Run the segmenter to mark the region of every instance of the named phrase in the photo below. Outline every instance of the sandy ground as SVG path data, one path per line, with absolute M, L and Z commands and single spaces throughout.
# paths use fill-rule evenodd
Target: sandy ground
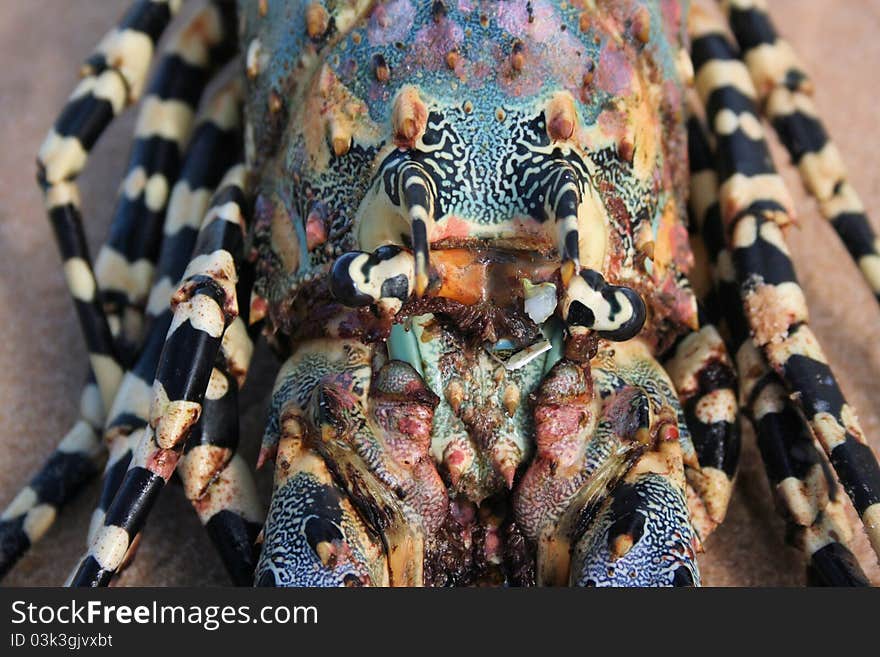
M 0 334 L 0 508 L 25 484 L 75 418 L 78 395 L 86 369 L 86 354 L 62 277 L 57 251 L 34 182 L 34 155 L 74 82 L 78 64 L 129 3 L 125 0 L 3 0 L 0 24 L 0 192 L 0 306 L 5 312 Z M 817 85 L 816 102 L 851 171 L 851 179 L 878 222 L 880 179 L 875 81 L 880 59 L 880 0 L 853 0 L 831 3 L 820 0 L 770 0 L 774 19 L 802 56 Z M 787 235 L 811 307 L 814 326 L 847 395 L 856 408 L 875 449 L 880 449 L 880 349 L 877 342 L 880 312 L 843 247 L 803 191 L 784 154 L 774 142 L 774 152 L 795 195 L 802 226 Z M 800 585 L 804 578 L 800 554 L 785 545 L 751 433 L 747 433 L 737 487 L 725 525 L 710 539 L 701 561 L 705 585 Z M 170 486 L 154 511 L 135 562 L 117 582 L 121 585 L 226 585 L 224 570 L 178 486 Z M 98 496 L 97 481 L 66 509 L 54 527 L 3 582 L 9 585 L 53 585 L 62 583 L 82 551 L 89 516 Z M 95 148 L 90 167 L 81 178 L 87 232 L 94 254 L 106 234 L 115 194 L 125 164 L 134 116 L 131 112 L 115 123 Z M 245 395 L 251 404 L 244 418 L 244 454 L 252 463 L 265 412 L 264 400 L 276 371 L 271 355 L 261 350 Z M 856 525 L 856 551 L 875 582 L 880 584 L 880 571 L 860 528 Z M 260 480 L 265 491 L 268 477 L 263 472 Z

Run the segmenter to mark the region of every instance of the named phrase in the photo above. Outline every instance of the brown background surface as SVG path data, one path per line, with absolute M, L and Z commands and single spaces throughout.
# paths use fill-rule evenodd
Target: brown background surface
M 76 417 L 78 396 L 87 364 L 77 322 L 63 282 L 59 259 L 34 181 L 34 158 L 44 135 L 74 85 L 77 66 L 128 5 L 127 0 L 0 0 L 0 310 L 0 507 L 5 506 L 39 466 Z M 850 169 L 852 181 L 874 216 L 875 230 L 880 216 L 880 159 L 876 86 L 880 64 L 880 0 L 770 0 L 777 26 L 793 43 L 817 82 L 816 102 Z M 796 174 L 786 163 L 782 168 L 797 201 L 802 226 L 787 235 L 811 307 L 813 324 L 848 397 L 857 409 L 875 450 L 880 449 L 880 349 L 877 344 L 880 311 L 843 247 L 802 190 Z M 798 585 L 804 582 L 800 553 L 785 545 L 751 433 L 746 433 L 740 474 L 726 523 L 709 541 L 700 563 L 706 585 Z M 228 583 L 223 568 L 178 486 L 169 487 L 153 514 L 134 564 L 117 580 L 120 585 L 196 585 Z M 97 481 L 69 507 L 44 539 L 19 564 L 3 583 L 10 585 L 56 585 L 62 583 L 82 552 L 89 515 L 98 497 Z M 131 112 L 115 123 L 96 147 L 81 182 L 87 232 L 94 254 L 105 235 L 126 159 L 134 116 Z M 244 421 L 245 456 L 253 463 L 265 412 L 264 401 L 277 367 L 264 349 L 258 354 L 246 397 L 251 402 Z M 857 524 L 855 549 L 875 583 L 880 583 L 880 570 Z M 774 142 L 774 153 L 780 166 L 789 160 Z M 261 484 L 266 488 L 268 473 L 261 473 Z

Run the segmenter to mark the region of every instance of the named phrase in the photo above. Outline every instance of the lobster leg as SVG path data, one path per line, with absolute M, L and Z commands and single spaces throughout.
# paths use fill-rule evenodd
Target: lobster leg
M 366 584 L 386 587 L 389 581 L 386 563 L 380 540 L 368 528 L 343 492 L 338 488 L 322 458 L 305 445 L 294 418 L 285 423 L 285 430 L 278 444 L 279 463 L 285 466 L 276 468 L 273 498 L 266 524 L 264 541 L 255 582 L 257 586 L 358 586 Z M 286 426 L 290 421 L 296 425 L 289 430 Z
M 228 373 L 224 362 L 217 369 L 221 375 L 211 379 L 216 385 L 209 385 L 200 419 L 193 428 L 178 467 L 186 496 L 190 500 L 218 551 L 234 583 L 239 586 L 249 586 L 253 584 L 257 553 L 255 545 L 264 514 L 250 470 L 241 457 L 235 454 L 239 438 L 238 381 Z
M 756 94 L 746 69 L 720 27 L 704 14 L 694 12 L 692 24 L 694 38 L 692 47 L 697 89 L 707 110 L 708 119 L 717 140 L 717 171 L 722 180 L 720 190 L 722 217 L 731 245 L 735 271 L 752 336 L 773 368 L 796 398 L 861 518 L 876 553 L 880 554 L 880 467 L 809 326 L 806 305 L 779 226 L 792 221 L 791 203 L 781 179 L 773 168 L 755 106 Z
M 0 579 L 6 574 L 29 548 L 43 537 L 55 520 L 62 506 L 73 498 L 102 468 L 107 453 L 99 436 L 104 414 L 98 390 L 93 379 L 83 387 L 80 400 L 80 418 L 67 433 L 39 471 L 9 504 L 0 516 Z
M 426 454 L 417 447 L 430 433 L 431 410 L 438 402 L 412 367 L 400 361 L 384 362 L 361 343 L 333 338 L 302 343 L 279 372 L 263 454 L 276 456 L 276 488 L 266 525 L 257 581 L 261 585 L 339 585 L 420 583 L 416 567 L 425 548 L 436 523 L 444 521 L 446 492 Z M 566 583 L 569 579 L 567 536 L 575 536 L 575 561 L 570 581 L 586 584 L 601 566 L 603 584 L 608 582 L 608 567 L 619 568 L 617 584 L 692 584 L 699 580 L 695 560 L 695 538 L 688 519 L 682 454 L 687 430 L 671 383 L 644 345 L 635 340 L 600 352 L 595 361 L 600 395 L 592 398 L 584 365 L 563 360 L 551 370 L 536 397 L 538 455 L 518 487 L 515 505 L 517 524 L 529 535 L 530 527 L 539 533 L 539 580 L 544 583 Z M 588 449 L 582 454 L 569 435 L 555 437 L 554 427 L 566 426 L 565 417 L 582 418 L 581 401 L 588 419 L 583 432 Z M 546 546 L 554 536 L 541 531 L 558 523 L 560 540 Z M 543 459 L 554 459 L 555 467 L 543 468 Z M 381 544 L 370 529 L 381 528 Z M 597 402 L 603 413 L 589 412 Z M 553 511 L 567 507 L 559 519 Z M 602 546 L 614 550 L 613 559 Z
M 223 394 L 209 394 L 206 398 L 203 411 L 187 442 L 178 471 L 187 494 L 220 555 L 234 583 L 241 586 L 252 586 L 257 556 L 256 539 L 264 518 L 265 511 L 258 497 L 252 472 L 242 458 L 236 454 L 239 431 L 239 414 L 238 391 L 244 383 L 254 348 L 254 341 L 262 326 L 261 322 L 252 320 L 249 306 L 245 306 L 224 333 L 217 365 L 227 382 Z M 250 298 L 253 279 L 251 269 L 243 266 L 237 290 L 238 299 Z
M 424 581 L 423 562 L 428 541 L 446 517 L 449 496 L 429 453 L 434 410 L 439 400 L 409 363 L 393 360 L 383 363 L 380 355 L 361 343 L 336 338 L 317 340 L 302 345 L 283 368 L 273 397 L 278 419 L 272 424 L 276 427 L 285 420 L 301 427 L 302 438 L 325 461 L 354 507 L 380 533 L 388 555 L 387 576 L 377 571 L 367 535 L 354 528 L 348 541 L 355 543 L 351 556 L 365 567 L 362 583 L 381 583 L 387 578 L 392 585 L 421 585 Z M 274 499 L 267 523 L 263 562 L 271 555 L 280 553 L 280 548 L 268 540 L 273 536 L 286 536 L 285 530 L 271 526 L 278 504 Z M 276 434 L 271 424 L 264 447 L 270 449 Z M 293 565 L 306 563 L 313 556 L 295 555 Z M 348 547 L 344 555 L 334 551 L 334 559 L 346 559 Z M 278 468 L 286 468 L 280 456 L 276 460 Z M 291 573 L 285 580 L 297 577 Z
M 238 304 L 235 289 L 237 274 L 242 262 L 248 210 L 244 196 L 245 169 L 238 165 L 228 172 L 202 224 L 193 257 L 172 300 L 174 314 L 161 355 L 154 384 L 149 425 L 103 523 L 72 580 L 72 585 L 107 585 L 119 567 L 164 485 L 173 473 L 191 428 L 198 419 L 208 385 L 221 385 L 213 365 L 219 353 L 224 332 L 238 314 Z
M 758 438 L 758 445 L 771 487 L 788 525 L 788 540 L 809 557 L 808 580 L 822 585 L 833 586 L 868 586 L 869 582 L 849 547 L 851 531 L 843 510 L 839 489 L 822 456 L 816 447 L 812 434 L 789 399 L 777 376 L 766 365 L 762 356 L 747 340 L 740 348 L 739 358 L 745 372 L 747 367 L 751 375 L 742 381 L 741 397 L 750 400 L 748 411 Z
M 225 85 L 210 102 L 196 127 L 185 158 L 179 179 L 171 193 L 161 250 L 156 267 L 156 278 L 145 309 L 146 338 L 134 365 L 125 375 L 119 392 L 109 413 L 104 435 L 111 451 L 105 474 L 101 497 L 92 518 L 89 542 L 102 523 L 104 515 L 114 497 L 130 462 L 132 454 L 148 423 L 152 384 L 166 334 L 173 318 L 168 305 L 176 284 L 180 281 L 193 250 L 198 233 L 198 226 L 207 209 L 211 195 L 227 169 L 237 162 L 241 155 L 240 134 L 240 89 L 237 83 Z
M 754 427 L 767 476 L 776 494 L 778 508 L 788 524 L 789 539 L 809 556 L 812 579 L 830 585 L 863 586 L 868 581 L 847 545 L 849 530 L 846 520 L 839 517 L 840 499 L 836 482 L 825 466 L 823 458 L 817 449 L 809 427 L 785 392 L 781 382 L 749 338 L 747 322 L 742 311 L 729 253 L 724 243 L 722 222 L 717 194 L 718 188 L 711 151 L 702 126 L 695 116 L 688 121 L 692 224 L 698 231 L 690 237 L 698 246 L 695 251 L 707 254 L 706 267 L 714 270 L 715 278 L 705 296 L 713 299 L 707 304 L 712 320 L 726 325 L 740 372 L 740 399 L 747 416 Z
M 188 139 L 193 114 L 211 67 L 231 55 L 235 32 L 232 5 L 220 2 L 202 9 L 165 47 L 154 77 L 147 89 L 138 122 L 130 162 L 112 223 L 108 242 L 101 248 L 96 262 L 97 300 L 103 305 L 121 362 L 127 364 L 141 340 L 140 317 L 145 299 L 139 297 L 139 289 L 150 282 L 155 257 L 156 233 L 161 230 L 169 188 L 178 175 L 181 145 Z M 37 489 L 22 491 L 6 523 L 0 525 L 1 541 L 10 548 L 2 553 L 0 572 L 8 570 L 24 551 L 44 533 L 55 519 L 58 507 L 72 497 L 104 461 L 106 453 L 98 437 L 106 407 L 96 416 L 97 407 L 90 401 L 91 414 L 80 418 L 33 481 Z M 70 128 L 73 114 L 79 112 L 81 124 L 96 127 L 84 118 L 90 105 L 95 113 L 100 105 L 99 84 L 94 81 L 96 62 L 86 67 L 85 79 L 64 111 Z M 23 502 L 26 498 L 42 508 L 42 523 L 28 522 L 29 533 L 23 533 Z M 87 259 L 65 265 L 66 274 L 88 278 L 82 271 Z M 118 390 L 111 380 L 105 380 L 104 401 Z M 53 491 L 51 501 L 32 497 L 33 490 Z M 87 385 L 81 395 L 84 401 L 94 388 Z M 85 467 L 79 456 L 93 462 L 93 467 Z M 176 111 L 160 112 L 165 105 Z M 44 504 L 51 506 L 56 511 L 50 514 Z M 78 217 L 74 206 L 69 217 Z M 88 100 L 90 93 L 98 98 Z M 81 299 L 76 305 L 82 311 Z
M 188 439 L 177 471 L 182 481 L 186 496 L 191 501 L 235 584 L 241 586 L 253 585 L 257 554 L 255 543 L 265 515 L 258 497 L 253 476 L 246 463 L 236 453 L 239 440 L 239 407 L 238 392 L 245 379 L 253 350 L 252 334 L 260 327 L 259 323 L 252 324 L 250 333 L 246 327 L 249 312 L 245 309 L 226 330 L 216 368 L 222 374 L 225 385 L 208 388 L 201 415 Z M 248 298 L 252 281 L 250 276 L 242 276 L 237 291 L 238 299 Z
M 771 123 L 798 169 L 806 188 L 817 199 L 822 216 L 830 222 L 858 266 L 876 298 L 880 301 L 880 245 L 857 193 L 848 181 L 846 168 L 836 147 L 830 139 L 812 100 L 813 85 L 789 43 L 778 36 L 764 2 L 727 0 L 723 3 L 733 33 L 742 51 L 742 57 L 748 69 L 757 92 L 757 99 L 764 115 Z
M 130 158 L 120 191 L 108 239 L 99 252 L 95 262 L 95 273 L 110 326 L 117 340 L 124 362 L 128 362 L 142 339 L 143 312 L 154 276 L 154 269 L 163 235 L 162 230 L 172 189 L 179 175 L 185 149 L 190 138 L 200 98 L 213 72 L 234 56 L 236 42 L 235 8 L 228 2 L 216 0 L 208 3 L 172 36 L 164 47 L 153 77 L 146 89 L 139 111 Z
M 722 339 L 714 325 L 704 322 L 700 329 L 681 339 L 664 365 L 678 393 L 697 458 L 685 462 L 685 474 L 688 485 L 688 499 L 692 520 L 702 543 L 725 519 L 740 453 L 740 439 L 738 405 L 736 393 L 736 375 Z
M 104 408 L 110 408 L 123 372 L 107 317 L 102 306 L 82 226 L 78 189 L 75 180 L 86 164 L 89 151 L 113 118 L 140 96 L 156 42 L 172 18 L 179 3 L 165 0 L 138 0 L 116 28 L 106 35 L 82 69 L 83 79 L 76 88 L 40 149 L 38 157 L 38 181 L 43 189 L 46 206 L 61 251 L 68 287 L 73 298 L 90 355 L 90 364 L 100 391 Z

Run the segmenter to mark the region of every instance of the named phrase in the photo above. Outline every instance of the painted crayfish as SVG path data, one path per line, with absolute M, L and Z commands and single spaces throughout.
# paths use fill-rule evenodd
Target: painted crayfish
M 880 551 L 880 468 L 809 327 L 807 308 L 781 231 L 793 220 L 793 205 L 765 145 L 762 115 L 772 124 L 813 194 L 875 291 L 880 291 L 880 258 L 870 225 L 810 99 L 812 84 L 789 45 L 777 35 L 761 0 L 723 1 L 727 26 L 708 8 L 670 0 L 386 0 L 213 0 L 167 41 L 148 84 L 148 61 L 180 1 L 139 0 L 87 61 L 77 87 L 40 150 L 38 175 L 90 353 L 91 375 L 83 393 L 83 415 L 45 467 L 4 513 L 0 530 L 4 570 L 45 531 L 59 505 L 106 462 L 103 495 L 93 518 L 88 551 L 71 577 L 74 585 L 106 585 L 127 561 L 157 496 L 175 471 L 236 583 L 264 585 L 552 585 L 691 586 L 701 583 L 696 554 L 725 516 L 740 453 L 739 413 L 751 420 L 791 540 L 806 554 L 812 583 L 866 586 L 868 579 L 850 550 L 838 479 Z M 108 122 L 143 95 L 141 112 L 109 239 L 90 264 L 75 180 Z M 260 332 L 283 359 L 273 392 L 259 463 L 275 461 L 274 490 L 266 515 L 245 462 L 238 455 L 238 395 Z M 215 70 L 226 79 L 199 111 L 200 98 Z

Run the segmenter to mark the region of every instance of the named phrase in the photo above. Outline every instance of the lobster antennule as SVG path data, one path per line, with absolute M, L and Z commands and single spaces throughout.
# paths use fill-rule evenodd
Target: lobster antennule
M 330 291 L 336 299 L 345 305 L 355 307 L 370 305 L 376 303 L 394 304 L 396 311 L 411 295 L 416 274 L 416 260 L 413 255 L 396 245 L 385 245 L 371 253 L 356 251 L 346 253 L 336 260 L 331 271 L 330 280 Z
M 602 338 L 617 341 L 627 340 L 638 334 L 646 319 L 645 305 L 638 293 L 628 287 L 608 284 L 600 272 L 580 265 L 580 242 L 579 217 L 582 212 L 586 212 L 584 194 L 581 187 L 583 180 L 569 163 L 560 163 L 550 175 L 545 212 L 555 223 L 558 250 L 561 260 L 560 277 L 564 287 L 562 306 L 563 318 L 573 333 L 582 333 L 588 330 L 596 330 Z
M 578 219 L 578 210 L 582 201 L 582 197 L 575 172 L 570 165 L 561 165 L 554 176 L 550 192 L 547 196 L 548 202 L 547 213 L 555 219 L 560 254 L 562 262 L 562 268 L 561 272 L 563 283 L 567 285 L 571 278 L 576 274 L 580 266 Z
M 411 232 L 411 238 L 415 264 L 414 283 L 414 292 L 419 298 L 423 295 L 428 285 L 428 275 L 430 252 L 428 232 L 434 220 L 435 197 L 429 176 L 417 164 L 409 163 L 402 167 L 400 174 L 400 194 L 406 209 Z
M 403 214 L 410 231 L 411 252 L 396 244 L 385 244 L 371 253 L 356 251 L 346 253 L 337 259 L 331 271 L 330 284 L 332 295 L 344 305 L 355 307 L 378 304 L 395 313 L 412 294 L 419 298 L 427 291 L 429 280 L 430 258 L 429 232 L 434 222 L 437 193 L 434 184 L 422 166 L 409 160 L 386 167 L 385 175 L 396 175 L 397 198 L 394 202 L 397 211 Z
M 626 286 L 617 286 L 609 284 L 599 272 L 589 269 L 582 269 L 568 284 L 563 303 L 564 317 L 573 333 L 593 328 L 603 338 L 614 341 L 624 341 L 636 336 L 644 324 L 646 317 L 645 303 L 636 291 Z

